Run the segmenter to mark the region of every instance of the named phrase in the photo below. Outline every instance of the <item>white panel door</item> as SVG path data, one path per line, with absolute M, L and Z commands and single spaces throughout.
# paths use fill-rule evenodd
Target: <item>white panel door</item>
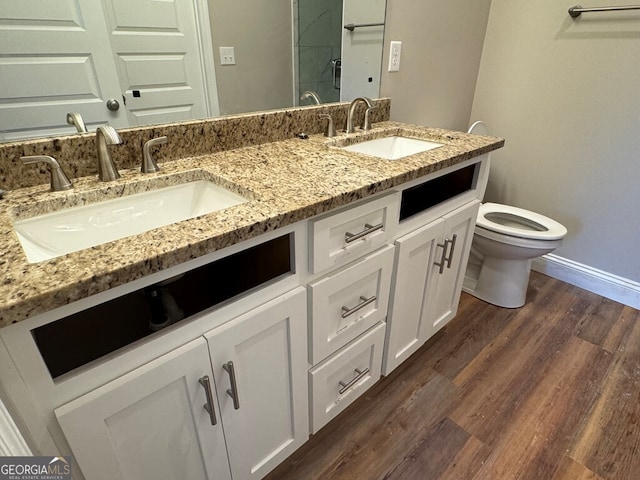
M 352 31 L 343 28 L 342 34 L 341 73 L 341 101 L 350 101 L 357 97 L 366 96 L 376 99 L 379 95 L 381 73 L 382 53 L 384 34 L 384 25 L 356 28 Z M 344 0 L 343 7 L 343 25 L 352 24 L 384 24 L 386 11 L 386 0 Z
M 0 14 L 0 141 L 16 140 L 34 136 L 57 135 L 74 132 L 75 128 L 66 123 L 66 112 L 80 112 L 88 127 L 109 123 L 117 127 L 128 126 L 123 109 L 113 112 L 106 109 L 106 101 L 111 98 L 122 102 L 120 90 L 103 18 L 86 0 L 3 0 Z
M 424 226 L 396 240 L 396 269 L 392 283 L 391 296 L 387 326 L 387 333 L 383 366 L 383 374 L 387 375 L 419 348 L 423 345 L 424 340 L 421 336 L 424 298 L 430 283 L 434 281 L 438 271 L 433 266 L 434 259 L 439 249 L 437 245 L 444 232 L 445 222 L 442 218 Z
M 127 111 L 131 125 L 145 125 L 159 123 L 181 121 L 210 116 L 206 97 L 195 10 L 192 0 L 102 0 L 108 25 L 110 41 L 117 66 L 122 92 L 126 99 Z
M 212 425 L 211 417 L 204 407 L 208 402 L 205 388 L 199 380 L 208 375 L 213 390 L 213 382 L 207 342 L 201 337 L 55 410 L 56 415 L 77 461 L 85 477 L 92 480 L 151 480 L 200 479 L 223 480 L 231 478 L 218 406 L 215 400 L 215 390 L 211 396 L 218 424 Z
M 294 290 L 267 303 L 215 329 L 207 335 L 222 417 L 233 480 L 261 479 L 307 440 L 309 435 L 306 292 L 301 286 Z M 236 395 L 237 401 L 236 405 L 231 395 Z M 233 370 L 229 366 L 230 361 L 233 365 Z

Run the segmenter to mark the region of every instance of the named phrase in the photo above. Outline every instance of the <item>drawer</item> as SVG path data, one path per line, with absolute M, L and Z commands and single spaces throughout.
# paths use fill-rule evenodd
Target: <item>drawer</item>
M 363 333 L 377 323 L 386 319 L 395 246 L 388 245 L 342 269 L 336 271 L 308 285 L 310 308 L 311 336 L 309 360 L 313 366 Z
M 310 234 L 310 247 L 309 268 L 312 273 L 317 273 L 334 266 L 346 263 L 383 245 L 397 230 L 400 200 L 400 192 L 392 193 L 357 205 L 335 213 L 325 215 L 309 222 Z
M 309 371 L 311 394 L 311 433 L 315 433 L 323 426 L 342 411 L 376 382 L 380 379 L 382 354 L 386 324 L 382 323 L 376 326 L 347 346 L 317 366 Z

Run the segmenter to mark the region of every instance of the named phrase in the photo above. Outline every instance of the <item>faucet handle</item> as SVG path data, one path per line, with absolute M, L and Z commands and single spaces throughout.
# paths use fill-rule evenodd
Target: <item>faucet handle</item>
M 166 144 L 168 140 L 167 136 L 163 136 L 148 140 L 143 147 L 143 162 L 141 168 L 141 173 L 151 173 L 159 171 L 160 169 L 155 160 L 151 154 L 151 148 L 157 145 Z
M 336 131 L 335 129 L 333 120 L 331 115 L 329 114 L 320 114 L 319 113 L 318 118 L 324 119 L 328 119 L 327 129 L 326 130 L 324 134 L 327 137 L 331 138 L 335 136 L 336 135 Z
M 371 111 L 376 109 L 377 105 L 373 104 L 373 106 L 367 108 L 365 112 L 363 124 L 363 128 L 362 126 L 363 131 L 367 131 L 371 129 L 370 114 Z
M 60 166 L 56 159 L 50 156 L 45 156 L 38 155 L 34 156 L 22 156 L 21 159 L 25 165 L 36 163 L 45 163 L 49 165 L 51 170 L 50 191 L 60 191 L 72 189 L 73 187 L 72 183 Z
M 70 112 L 72 113 L 67 113 L 66 118 L 67 123 L 76 127 L 78 133 L 84 133 L 88 132 L 84 121 L 80 113 L 76 112 Z

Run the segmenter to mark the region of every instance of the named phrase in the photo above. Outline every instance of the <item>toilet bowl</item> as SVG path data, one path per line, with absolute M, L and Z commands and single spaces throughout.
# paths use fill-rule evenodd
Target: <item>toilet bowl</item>
M 559 246 L 567 232 L 566 228 L 555 220 L 525 209 L 494 203 L 483 203 L 479 210 L 469 259 L 463 285 L 463 291 L 494 305 L 509 308 L 515 308 L 524 306 L 532 259 L 551 252 Z M 469 133 L 486 134 L 486 126 L 481 122 L 477 122 L 469 129 Z M 479 186 L 482 195 L 487 184 Z

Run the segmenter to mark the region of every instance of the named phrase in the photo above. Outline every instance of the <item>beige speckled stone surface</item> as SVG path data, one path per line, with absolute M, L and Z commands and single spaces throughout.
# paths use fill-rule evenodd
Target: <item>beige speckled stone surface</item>
M 126 283 L 261 234 L 369 196 L 446 167 L 502 147 L 504 140 L 493 137 L 484 137 L 438 129 L 383 122 L 374 125 L 374 130 L 328 140 L 321 135 L 312 135 L 308 140 L 290 139 L 192 157 L 164 163 L 162 172 L 144 176 L 135 169 L 123 171 L 123 178 L 115 182 L 102 183 L 91 177 L 78 180 L 73 191 L 52 193 L 42 185 L 9 191 L 0 203 L 0 267 L 2 271 L 0 295 L 0 326 L 4 326 Z M 15 219 L 103 199 L 199 178 L 207 178 L 243 194 L 250 201 L 230 208 L 130 237 L 35 264 L 28 263 L 11 224 Z M 339 149 L 335 146 L 359 136 L 374 137 L 399 133 L 443 143 L 443 147 L 395 161 L 388 161 Z
M 153 138 L 168 136 L 168 143 L 153 149 L 154 158 L 161 164 L 167 161 L 208 154 L 292 138 L 297 133 L 317 134 L 322 133 L 327 121 L 318 119 L 318 114 L 331 114 L 337 129 L 343 127 L 346 122 L 347 102 L 221 117 L 209 119 L 118 130 L 124 143 L 110 147 L 113 160 L 120 169 L 141 168 L 143 144 Z M 23 165 L 19 157 L 31 155 L 46 155 L 55 157 L 69 177 L 75 179 L 97 175 L 97 158 L 94 132 L 66 136 L 0 144 L 0 189 L 9 190 L 48 183 L 48 168 L 44 166 Z M 372 111 L 372 122 L 378 122 L 390 119 L 390 99 L 376 99 L 376 109 Z M 359 125 L 364 115 L 363 104 L 359 104 L 355 114 Z

